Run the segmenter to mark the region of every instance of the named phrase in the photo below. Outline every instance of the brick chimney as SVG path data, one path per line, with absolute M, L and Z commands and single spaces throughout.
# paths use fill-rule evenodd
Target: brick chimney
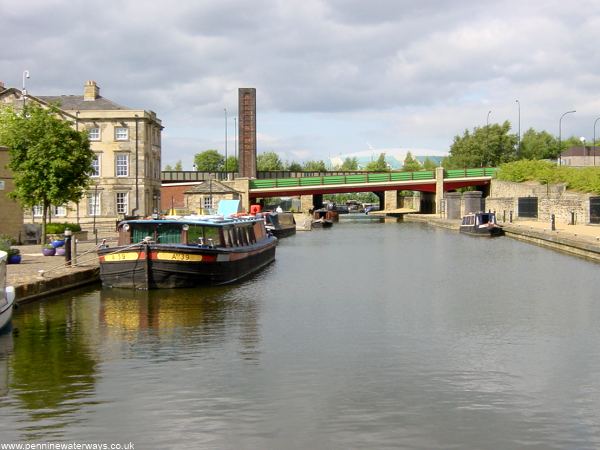
M 90 80 L 85 83 L 84 90 L 84 101 L 95 101 L 99 96 L 100 89 L 96 82 Z

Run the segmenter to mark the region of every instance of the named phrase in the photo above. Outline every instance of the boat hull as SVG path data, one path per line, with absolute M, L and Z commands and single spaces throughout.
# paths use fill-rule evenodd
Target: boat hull
M 504 231 L 500 226 L 492 227 L 467 227 L 461 226 L 460 231 L 461 233 L 470 235 L 474 236 L 485 237 L 496 237 L 504 235 Z
M 169 288 L 185 288 L 212 285 L 228 284 L 244 278 L 259 270 L 273 261 L 275 257 L 276 239 L 271 238 L 263 243 L 247 247 L 242 250 L 215 249 L 190 246 L 170 246 L 154 244 L 144 244 L 127 250 L 116 248 L 103 249 L 99 251 L 100 263 L 100 276 L 104 287 L 144 289 Z
M 294 226 L 289 226 L 278 228 L 269 228 L 269 230 L 273 235 L 279 239 L 282 238 L 288 237 L 296 234 L 296 225 L 292 225 Z

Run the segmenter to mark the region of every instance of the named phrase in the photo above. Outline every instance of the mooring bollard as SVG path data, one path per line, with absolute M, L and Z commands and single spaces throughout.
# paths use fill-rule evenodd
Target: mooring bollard
M 555 214 L 552 214 L 551 217 L 551 230 L 554 231 L 556 230 L 555 221 Z
M 69 266 L 70 264 L 71 266 L 71 247 L 72 233 L 70 229 L 66 228 L 64 233 L 65 241 L 65 265 Z
M 512 223 L 513 221 L 513 211 L 510 211 L 509 214 L 509 222 Z

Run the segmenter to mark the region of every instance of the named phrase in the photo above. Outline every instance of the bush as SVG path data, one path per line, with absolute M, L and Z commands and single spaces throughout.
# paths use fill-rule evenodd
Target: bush
M 543 184 L 565 183 L 568 189 L 589 193 L 596 193 L 600 194 L 600 167 L 592 167 L 578 168 L 562 166 L 558 166 L 551 162 L 539 160 L 534 161 L 524 160 L 514 162 L 501 165 L 496 177 L 500 180 L 516 182 L 531 181 L 537 181 Z
M 46 226 L 46 234 L 63 234 L 66 228 L 69 228 L 71 231 L 76 232 L 81 231 L 81 226 L 77 224 L 69 223 L 48 223 Z

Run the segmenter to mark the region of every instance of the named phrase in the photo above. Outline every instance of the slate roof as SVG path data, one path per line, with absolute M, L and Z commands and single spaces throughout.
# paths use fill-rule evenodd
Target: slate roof
M 571 148 L 561 153 L 561 157 L 573 157 L 592 156 L 597 155 L 595 156 L 600 156 L 600 147 L 596 146 L 597 147 L 587 146 L 586 147 L 580 146 L 571 147 Z
M 192 189 L 185 191 L 185 194 L 220 194 L 239 193 L 235 190 L 226 185 L 220 182 L 215 180 L 209 181 L 204 181 L 199 184 L 194 186 Z
M 84 101 L 84 95 L 64 95 L 60 96 L 35 96 L 45 102 L 54 104 L 58 103 L 60 108 L 64 110 L 80 111 L 89 110 L 131 110 L 131 108 L 125 107 L 100 96 L 93 101 Z

